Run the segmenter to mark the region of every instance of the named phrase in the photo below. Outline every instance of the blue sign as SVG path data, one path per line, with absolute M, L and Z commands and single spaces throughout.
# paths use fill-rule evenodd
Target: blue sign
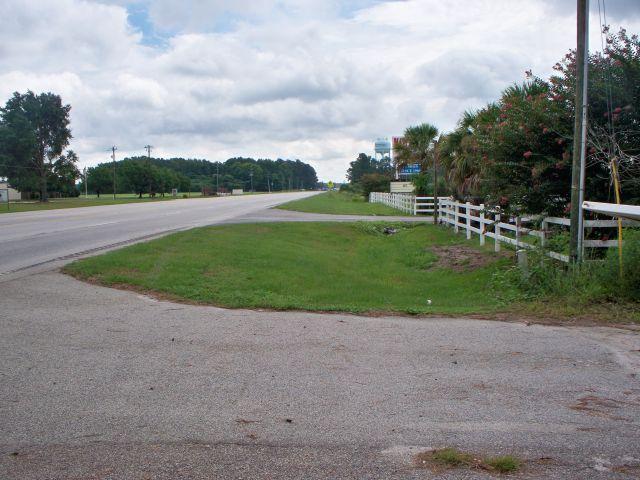
M 400 170 L 400 174 L 402 175 L 406 175 L 417 174 L 421 172 L 420 164 L 415 163 L 417 164 L 411 164 L 407 165 Z

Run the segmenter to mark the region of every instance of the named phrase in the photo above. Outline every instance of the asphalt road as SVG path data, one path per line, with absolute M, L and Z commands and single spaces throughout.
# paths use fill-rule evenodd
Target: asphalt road
M 218 223 L 254 213 L 285 202 L 316 194 L 318 192 L 297 192 L 280 194 L 236 196 L 212 198 L 183 199 L 167 202 L 138 203 L 6 214 L 0 215 L 0 275 L 49 262 L 69 256 L 160 234 L 165 232 Z
M 488 472 L 457 470 L 437 473 L 414 466 L 413 456 L 422 450 L 452 446 L 480 455 L 513 454 L 527 462 L 517 478 L 588 479 L 637 479 L 640 472 L 640 428 L 639 333 L 615 328 L 570 328 L 450 318 L 423 319 L 233 310 L 160 302 L 138 294 L 89 285 L 53 271 L 0 283 L 0 479 L 58 479 L 381 478 L 492 478 Z

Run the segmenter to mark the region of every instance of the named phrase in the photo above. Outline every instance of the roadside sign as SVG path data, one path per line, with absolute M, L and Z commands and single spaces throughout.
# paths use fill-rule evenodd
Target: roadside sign
M 399 182 L 390 182 L 390 193 L 413 193 L 414 189 L 414 186 L 412 182 Z
M 420 164 L 415 163 L 417 164 L 411 164 L 407 165 L 400 170 L 400 174 L 402 175 L 406 175 L 419 174 L 421 170 L 420 165 Z

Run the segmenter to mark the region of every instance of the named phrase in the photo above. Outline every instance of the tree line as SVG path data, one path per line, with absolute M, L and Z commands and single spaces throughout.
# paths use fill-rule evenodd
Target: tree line
M 181 192 L 197 191 L 216 192 L 226 192 L 236 189 L 261 192 L 316 188 L 318 181 L 314 167 L 299 160 L 234 158 L 229 159 L 224 162 L 213 162 L 201 159 L 132 157 L 116 162 L 105 162 L 87 170 L 87 190 L 98 195 L 106 193 L 113 193 L 115 175 L 116 193 L 156 194 L 169 193 L 174 188 Z M 79 187 L 84 189 L 84 182 Z
M 99 196 L 106 193 L 130 193 L 156 195 L 163 195 L 175 189 L 181 192 L 194 190 L 211 192 L 226 191 L 236 188 L 257 191 L 276 191 L 298 189 L 315 189 L 318 181 L 316 173 L 312 166 L 299 160 L 238 158 L 231 158 L 222 163 L 199 159 L 131 157 L 117 162 L 106 162 L 88 169 L 85 180 L 78 169 L 78 156 L 71 150 L 66 150 L 72 138 L 69 126 L 71 106 L 63 104 L 61 97 L 52 93 L 35 94 L 29 91 L 23 94 L 16 92 L 0 110 L 0 177 L 5 177 L 14 188 L 45 201 L 53 194 L 57 196 L 78 196 L 84 189 Z

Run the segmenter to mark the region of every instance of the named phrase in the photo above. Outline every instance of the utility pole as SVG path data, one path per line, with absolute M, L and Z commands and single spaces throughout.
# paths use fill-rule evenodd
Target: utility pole
M 151 169 L 151 151 L 153 147 L 151 145 L 147 144 L 144 148 L 146 149 L 148 162 L 147 161 L 149 172 Z M 149 196 L 151 197 L 152 187 L 152 182 L 151 173 L 149 176 L 149 184 L 148 188 L 149 192 Z M 164 196 L 164 190 L 161 195 Z
M 253 170 L 251 170 L 250 173 L 251 190 L 252 193 L 254 191 L 253 184 Z
M 85 167 L 83 168 L 83 172 L 85 191 L 85 199 L 89 198 L 88 197 L 87 178 L 87 168 Z
M 216 194 L 220 193 L 219 192 L 219 162 L 216 162 Z
M 112 152 L 113 172 L 113 198 L 115 201 L 116 197 L 116 157 L 115 153 L 117 149 L 117 147 L 116 146 L 112 146 Z
M 434 171 L 434 185 L 433 189 L 434 203 L 434 224 L 438 223 L 438 170 L 438 161 L 439 151 L 438 147 L 439 143 L 439 140 L 435 140 L 434 143 L 433 157 Z M 481 228 L 485 227 L 482 224 L 480 227 Z
M 571 196 L 570 250 L 570 256 L 573 262 L 581 262 L 583 255 L 583 240 L 584 234 L 582 205 L 584 197 L 587 117 L 588 51 L 588 16 L 589 4 L 588 0 L 577 0 L 577 38 L 576 61 L 576 85 L 575 108 L 573 154 Z
M 271 174 L 267 174 L 268 191 L 270 194 L 271 192 L 270 175 Z

